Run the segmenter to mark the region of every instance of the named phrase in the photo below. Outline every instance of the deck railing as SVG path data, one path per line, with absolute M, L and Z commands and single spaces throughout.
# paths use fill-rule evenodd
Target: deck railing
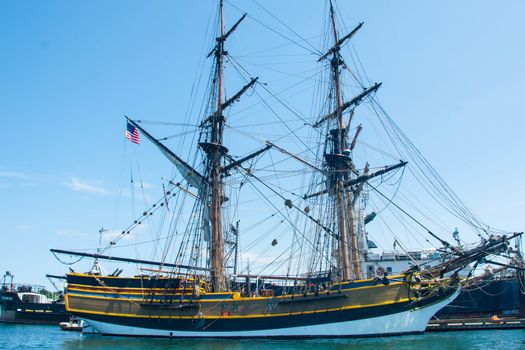
M 42 293 L 46 290 L 44 286 L 21 283 L 4 283 L 0 285 L 0 290 L 6 292 L 15 292 L 19 293 L 23 292 Z

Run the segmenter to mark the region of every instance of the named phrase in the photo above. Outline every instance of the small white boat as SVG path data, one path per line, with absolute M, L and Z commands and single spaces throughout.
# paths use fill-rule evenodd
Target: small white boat
M 84 322 L 75 317 L 71 317 L 69 321 L 67 322 L 63 322 L 59 323 L 59 326 L 62 330 L 67 331 L 77 331 L 81 332 L 83 328 L 83 324 Z

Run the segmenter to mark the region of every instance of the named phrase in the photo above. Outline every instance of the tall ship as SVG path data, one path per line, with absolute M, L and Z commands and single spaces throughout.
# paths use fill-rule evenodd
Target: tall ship
M 346 64 L 341 50 L 361 28 L 362 23 L 344 35 L 339 34 L 334 7 L 329 2 L 328 32 L 330 41 L 317 58 L 326 75 L 321 81 L 327 88 L 321 93 L 322 111 L 303 124 L 311 131 L 312 138 L 296 137 L 295 141 L 304 151 L 289 151 L 279 140 L 263 141 L 259 149 L 239 156 L 229 150 L 232 135 L 226 133 L 233 122 L 226 118 L 228 110 L 249 92 L 254 96 L 259 88 L 269 93 L 269 88 L 247 72 L 226 49 L 226 44 L 247 16 L 243 15 L 231 27 L 226 28 L 223 1 L 219 0 L 216 37 L 207 56 L 212 62 L 204 113 L 192 121 L 196 128 L 193 156 L 187 160 L 146 129 L 140 121 L 127 117 L 127 136 L 132 143 L 139 143 L 142 137 L 150 141 L 175 167 L 179 174 L 167 182 L 163 197 L 149 208 L 105 248 L 95 253 L 78 252 L 53 249 L 53 253 L 96 259 L 89 273 L 67 273 L 66 310 L 88 323 L 99 333 L 107 335 L 176 337 L 276 337 L 333 337 L 394 335 L 423 332 L 431 316 L 455 299 L 460 289 L 458 271 L 487 256 L 507 251 L 509 240 L 521 234 L 491 234 L 472 249 L 458 251 L 435 233 L 427 229 L 428 239 L 436 240 L 445 247 L 451 259 L 433 266 L 417 266 L 396 275 L 376 269 L 370 276 L 365 270 L 367 236 L 365 225 L 372 219 L 365 213 L 368 195 L 384 196 L 371 181 L 393 174 L 407 166 L 407 161 L 399 160 L 391 165 L 371 165 L 355 156 L 357 142 L 363 126 L 354 124 L 361 104 L 372 99 L 381 84 L 364 86 L 348 100 L 344 96 Z M 239 240 L 242 208 L 237 206 L 239 194 L 249 188 L 273 214 L 265 218 L 256 211 L 246 214 L 255 225 L 277 219 L 281 236 L 272 228 L 258 232 L 261 240 L 271 238 L 267 249 L 283 247 L 279 255 L 254 275 L 249 263 L 242 270 L 238 262 L 242 252 Z M 163 253 L 160 261 L 115 256 L 107 252 L 132 231 L 160 212 L 173 219 L 171 240 L 164 247 L 177 246 L 174 254 Z M 288 170 L 277 156 L 301 166 L 304 194 L 283 186 Z M 129 262 L 141 266 L 141 274 L 129 277 L 121 276 L 122 269 L 105 275 L 99 265 L 102 260 Z M 229 62 L 245 82 L 238 91 L 226 98 L 224 67 Z M 294 138 L 296 131 L 277 115 L 288 135 Z M 275 96 L 272 103 L 263 102 L 262 107 L 270 113 L 276 113 L 271 104 L 281 101 Z M 262 168 L 271 172 L 271 176 L 254 166 L 264 161 L 270 165 Z M 284 239 L 286 232 L 293 238 Z

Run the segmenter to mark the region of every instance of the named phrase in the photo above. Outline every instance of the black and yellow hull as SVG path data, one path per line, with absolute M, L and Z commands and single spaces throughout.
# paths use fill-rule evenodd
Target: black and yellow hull
M 167 279 L 156 285 L 151 284 L 146 288 L 135 285 L 142 282 L 127 278 L 103 278 L 71 273 L 68 277 L 66 305 L 68 311 L 85 320 L 99 332 L 105 334 L 137 336 L 193 337 L 299 337 L 322 336 L 373 336 L 423 332 L 430 317 L 441 308 L 453 300 L 459 288 L 453 284 L 443 284 L 429 289 L 424 297 L 417 297 L 413 287 L 404 276 L 391 276 L 387 285 L 375 280 L 353 281 L 324 292 L 264 297 L 241 297 L 237 292 L 221 293 L 201 293 L 197 296 L 193 293 L 175 287 L 170 290 Z

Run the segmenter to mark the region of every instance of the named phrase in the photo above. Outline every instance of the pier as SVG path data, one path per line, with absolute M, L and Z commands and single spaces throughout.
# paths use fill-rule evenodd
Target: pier
M 435 320 L 430 321 L 426 329 L 427 332 L 448 331 L 475 330 L 498 329 L 516 329 L 525 328 L 525 318 L 502 318 L 497 320 L 489 318 L 476 318 L 474 319 L 457 319 Z

